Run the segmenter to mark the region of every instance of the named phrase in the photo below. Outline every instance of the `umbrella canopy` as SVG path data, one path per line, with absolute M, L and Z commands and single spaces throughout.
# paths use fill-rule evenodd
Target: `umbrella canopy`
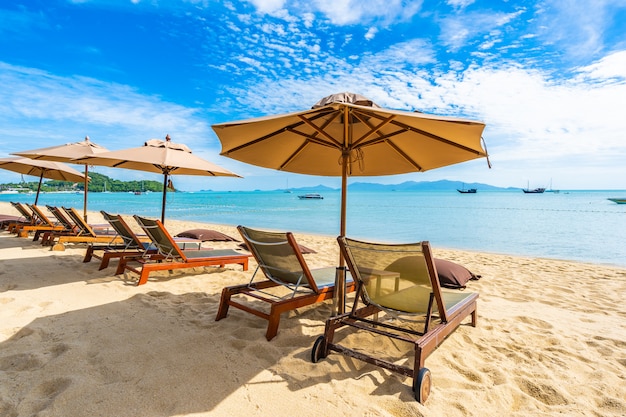
M 85 176 L 69 166 L 59 162 L 34 160 L 22 157 L 10 157 L 6 158 L 0 158 L 0 168 L 5 169 L 22 174 L 30 175 L 39 177 L 39 182 L 34 204 L 37 204 L 43 178 L 65 181 L 76 182 L 81 182 L 85 181 Z
M 109 152 L 77 159 L 76 162 L 142 171 L 162 174 L 164 176 L 161 220 L 164 224 L 164 219 L 168 178 L 171 175 L 226 176 L 241 177 L 228 170 L 194 155 L 186 145 L 172 142 L 168 134 L 165 140 L 153 139 L 149 140 L 141 147 Z
M 351 93 L 340 93 L 323 98 L 309 110 L 213 125 L 214 130 L 222 143 L 222 155 L 244 162 L 263 167 L 303 174 L 342 177 L 342 189 L 340 225 L 340 235 L 346 235 L 347 178 L 351 176 L 376 176 L 420 172 L 487 156 L 481 142 L 485 124 L 477 121 L 381 108 L 366 97 Z M 340 266 L 344 265 L 341 257 Z
M 87 135 L 84 141 L 63 144 L 61 145 L 13 153 L 13 154 L 37 160 L 42 160 L 62 162 L 70 162 L 76 164 L 83 164 L 80 162 L 76 162 L 75 158 L 107 152 L 109 150 L 92 142 Z M 88 172 L 88 165 L 85 163 L 84 172 L 84 211 L 83 215 L 85 220 L 87 220 Z

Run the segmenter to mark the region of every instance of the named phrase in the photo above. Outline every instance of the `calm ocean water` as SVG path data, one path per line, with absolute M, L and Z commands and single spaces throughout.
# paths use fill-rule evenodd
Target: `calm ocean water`
M 626 191 L 577 191 L 537 194 L 524 194 L 520 191 L 479 192 L 475 194 L 460 194 L 453 190 L 432 192 L 349 192 L 347 233 L 349 237 L 392 242 L 407 242 L 429 240 L 434 247 L 465 249 L 498 253 L 532 256 L 626 266 L 626 240 L 624 233 L 626 222 L 626 205 L 619 205 L 607 200 L 608 197 L 626 197 Z M 255 191 L 257 192 L 218 192 L 172 193 L 168 195 L 166 219 L 177 219 L 231 225 L 242 224 L 247 226 L 337 236 L 339 229 L 340 191 L 323 192 L 324 200 L 299 200 L 296 193 Z M 154 217 L 160 217 L 161 193 L 137 195 L 126 193 L 89 193 L 89 209 Z M 74 194 L 49 193 L 40 195 L 39 204 L 74 206 L 82 209 L 82 195 Z M 0 195 L 0 201 L 34 202 L 34 195 Z

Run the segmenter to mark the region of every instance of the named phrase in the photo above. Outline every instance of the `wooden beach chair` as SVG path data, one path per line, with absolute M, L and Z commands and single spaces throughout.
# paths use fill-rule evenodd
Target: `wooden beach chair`
M 37 220 L 34 216 L 31 210 L 23 204 L 19 202 L 11 202 L 11 205 L 20 213 L 20 218 L 14 221 L 8 223 L 7 227 L 7 231 L 11 233 L 16 233 L 18 226 L 27 225 L 33 225 L 37 224 Z
M 33 220 L 31 215 L 20 203 L 14 202 L 9 203 L 17 210 L 19 214 L 18 216 L 5 214 L 0 214 L 0 229 L 7 228 L 7 231 L 11 231 L 12 225 L 25 224 L 31 224 Z
M 110 245 L 119 244 L 123 244 L 123 240 L 117 235 L 114 230 L 100 228 L 96 229 L 86 222 L 80 214 L 72 207 L 61 207 L 65 212 L 77 228 L 76 234 L 70 235 L 59 234 L 59 235 L 52 234 L 49 238 L 49 244 L 53 244 L 52 250 L 59 251 L 65 250 L 65 243 L 106 243 Z M 56 238 L 56 244 L 54 242 Z
M 78 233 L 78 229 L 76 225 L 68 218 L 64 211 L 59 208 L 59 207 L 47 205 L 48 210 L 56 219 L 58 224 L 63 226 L 63 230 L 55 230 L 51 231 L 45 230 L 37 230 L 34 236 L 33 241 L 37 241 L 41 235 L 42 238 L 42 245 L 46 245 L 50 243 L 52 235 L 73 235 Z
M 35 224 L 25 224 L 16 226 L 14 230 L 18 235 L 20 237 L 29 237 L 29 232 L 33 232 L 54 231 L 58 231 L 63 230 L 64 227 L 56 222 L 53 222 L 39 207 L 35 205 L 27 204 L 27 206 L 32 212 L 35 219 Z M 37 233 L 37 240 L 39 236 Z
M 336 271 L 336 267 L 313 269 L 309 268 L 292 233 L 282 233 L 261 231 L 239 226 L 237 227 L 245 243 L 257 262 L 258 266 L 248 284 L 227 287 L 223 289 L 216 319 L 220 320 L 226 317 L 230 306 L 235 307 L 269 321 L 265 339 L 270 340 L 275 337 L 278 331 L 280 316 L 283 312 L 324 301 L 333 297 Z M 236 295 L 243 295 L 270 304 L 270 312 L 255 308 L 249 303 L 244 304 L 232 297 Z M 273 287 L 287 288 L 286 294 L 274 293 L 266 291 Z M 255 282 L 258 272 L 262 272 L 266 279 Z M 352 291 L 355 287 L 351 279 L 348 285 L 348 291 Z
M 245 272 L 248 268 L 249 256 L 231 249 L 217 250 L 182 250 L 174 239 L 159 220 L 152 220 L 135 215 L 134 217 L 146 234 L 151 240 L 158 253 L 148 255 L 142 258 L 121 258 L 118 270 L 129 270 L 139 274 L 138 286 L 146 283 L 151 272 L 187 268 L 214 266 L 223 267 L 227 264 L 240 264 Z M 137 261 L 141 266 L 140 270 L 128 264 Z
M 110 259 L 118 258 L 138 258 L 154 254 L 158 254 L 158 250 L 152 243 L 151 239 L 146 235 L 137 235 L 123 218 L 121 215 L 114 215 L 102 210 L 101 213 L 113 229 L 124 242 L 119 245 L 103 245 L 89 244 L 83 262 L 90 262 L 93 257 L 101 260 L 99 271 L 109 266 Z M 173 239 L 181 249 L 190 248 L 195 248 L 200 249 L 201 245 L 201 241 L 197 239 L 181 237 L 174 237 Z M 120 263 L 116 271 L 116 275 L 123 273 L 124 269 L 124 265 Z M 102 256 L 95 253 L 101 250 L 103 251 Z
M 357 284 L 355 301 L 350 312 L 329 318 L 326 322 L 325 333 L 316 340 L 312 350 L 311 359 L 315 363 L 333 351 L 379 366 L 396 373 L 413 378 L 413 389 L 416 400 L 424 404 L 430 392 L 431 380 L 430 372 L 425 366 L 425 360 L 461 323 L 466 317 L 471 316 L 471 325 L 476 327 L 478 294 L 464 291 L 442 291 L 438 278 L 435 263 L 428 242 L 398 245 L 370 243 L 339 237 L 340 249 Z M 335 341 L 340 335 L 336 333 L 346 326 L 357 332 L 369 332 L 412 344 L 414 349 L 413 366 L 400 365 L 397 358 L 382 358 L 366 353 L 369 346 L 348 347 Z M 384 312 L 379 320 L 379 312 Z

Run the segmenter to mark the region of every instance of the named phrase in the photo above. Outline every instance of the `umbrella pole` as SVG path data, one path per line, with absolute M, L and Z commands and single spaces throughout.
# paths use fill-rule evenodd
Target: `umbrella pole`
M 164 176 L 162 202 L 162 206 L 161 221 L 164 225 L 164 219 L 166 203 L 167 187 L 168 173 L 166 172 L 165 171 Z
M 87 213 L 88 185 L 88 165 L 85 165 L 84 174 L 85 177 L 84 182 L 84 214 L 83 216 L 86 223 L 87 221 L 87 217 L 88 217 Z
M 38 199 L 42 183 L 44 171 L 43 173 L 43 170 L 40 176 L 38 187 L 35 200 L 34 205 L 37 205 L 38 201 Z
M 344 130 L 343 135 L 344 137 L 342 155 L 342 174 L 341 197 L 340 230 L 340 236 L 345 236 L 346 232 L 347 192 L 347 184 L 348 168 L 350 153 L 348 148 L 350 131 L 349 116 L 349 110 L 347 106 L 343 110 Z M 346 292 L 346 274 L 345 261 L 342 253 L 340 251 L 339 262 L 339 267 L 337 268 L 335 280 L 335 295 L 334 302 L 337 314 L 345 314 Z

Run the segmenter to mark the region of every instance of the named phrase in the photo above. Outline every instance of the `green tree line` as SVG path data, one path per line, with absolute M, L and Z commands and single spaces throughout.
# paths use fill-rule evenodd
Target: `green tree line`
M 106 191 L 113 192 L 133 192 L 146 191 L 161 192 L 163 187 L 161 182 L 149 180 L 137 181 L 124 181 L 113 179 L 105 175 L 91 172 L 89 174 L 90 179 L 88 189 L 89 192 L 102 192 Z M 68 191 L 84 191 L 84 184 L 54 180 L 44 180 L 41 187 L 41 192 Z M 10 183 L 0 184 L 0 190 L 4 190 L 12 188 L 17 189 L 36 191 L 38 186 L 38 181 L 30 181 L 32 182 Z M 175 189 L 169 189 L 169 191 L 175 191 Z

